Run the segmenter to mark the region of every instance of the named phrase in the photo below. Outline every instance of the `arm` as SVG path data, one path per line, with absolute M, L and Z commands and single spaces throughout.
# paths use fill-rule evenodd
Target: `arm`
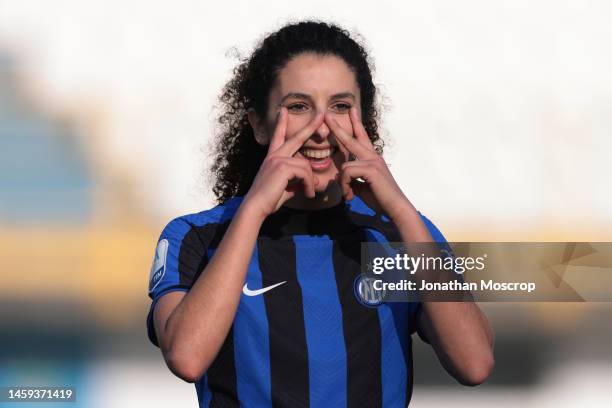
M 424 301 L 423 306 L 423 311 L 417 324 L 434 349 L 441 363 L 448 372 L 462 384 L 467 385 L 477 385 L 485 381 L 490 374 L 494 365 L 493 350 L 493 332 L 486 317 L 475 303 L 471 301 L 455 302 L 446 302 Z M 399 211 L 395 219 L 392 218 L 400 233 L 404 242 L 429 242 L 433 241 L 426 226 L 418 213 L 410 203 L 406 202 L 403 210 Z
M 159 298 L 154 311 L 154 325 L 159 345 L 170 370 L 185 381 L 194 382 L 200 378 L 215 358 L 229 332 L 235 316 L 249 264 L 261 225 L 267 216 L 275 211 L 298 191 L 305 190 L 308 196 L 315 197 L 315 179 L 307 159 L 292 157 L 302 144 L 322 124 L 323 118 L 320 114 L 290 139 L 286 140 L 287 111 L 282 108 L 268 152 L 250 189 L 224 235 L 213 257 L 205 267 L 200 276 L 187 293 L 171 292 Z M 298 188 L 296 181 L 304 186 Z
M 350 200 L 356 193 L 373 209 L 387 214 L 397 227 L 404 243 L 434 242 L 420 216 L 393 178 L 384 160 L 375 150 L 355 108 L 350 109 L 353 136 L 344 131 L 332 117 L 326 117 L 326 121 L 340 142 L 352 153 L 358 160 L 344 163 L 339 181 L 345 198 Z M 425 302 L 419 325 L 422 333 L 428 338 L 442 364 L 449 373 L 461 383 L 467 385 L 481 384 L 489 375 L 494 365 L 492 348 L 493 340 L 492 330 L 486 318 L 474 302 Z
M 194 382 L 202 375 L 214 359 L 230 329 L 236 312 L 247 269 L 263 218 L 257 216 L 247 203 L 238 210 L 216 252 L 200 277 L 188 292 L 172 292 L 161 297 L 155 308 L 154 315 L 155 328 L 160 347 L 168 366 L 173 373 L 188 382 Z

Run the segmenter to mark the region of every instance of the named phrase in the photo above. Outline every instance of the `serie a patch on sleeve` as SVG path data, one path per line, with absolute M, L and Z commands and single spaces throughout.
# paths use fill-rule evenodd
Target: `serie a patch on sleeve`
M 158 286 L 162 279 L 166 271 L 166 264 L 167 254 L 169 243 L 167 239 L 163 239 L 158 242 L 155 253 L 155 256 L 151 267 L 149 279 L 149 292 L 151 292 Z

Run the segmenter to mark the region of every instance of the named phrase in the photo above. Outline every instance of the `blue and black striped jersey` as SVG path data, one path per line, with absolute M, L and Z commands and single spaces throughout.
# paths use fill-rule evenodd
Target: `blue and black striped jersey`
M 421 309 L 418 303 L 383 303 L 376 307 L 365 305 L 358 300 L 354 288 L 356 278 L 361 274 L 361 242 L 401 242 L 398 231 L 389 220 L 373 211 L 359 197 L 331 208 L 311 212 L 283 207 L 266 219 L 262 227 L 248 268 L 245 285 L 231 330 L 213 363 L 196 385 L 200 407 L 406 407 L 412 394 L 412 356 L 411 335 L 416 331 L 416 320 Z M 152 302 L 147 322 L 149 339 L 157 345 L 152 316 L 156 301 L 166 293 L 177 290 L 188 291 L 214 253 L 242 200 L 236 197 L 212 209 L 174 219 L 164 229 L 159 240 L 150 277 L 149 292 Z M 422 216 L 435 242 L 445 242 L 444 237 L 428 219 Z

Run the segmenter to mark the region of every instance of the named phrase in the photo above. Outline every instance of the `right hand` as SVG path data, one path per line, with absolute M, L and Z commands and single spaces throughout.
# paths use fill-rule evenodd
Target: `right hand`
M 302 157 L 293 157 L 310 136 L 320 127 L 324 120 L 324 115 L 320 112 L 304 127 L 293 136 L 288 138 L 287 133 L 288 113 L 286 107 L 281 107 L 274 132 L 270 142 L 268 152 L 246 196 L 244 201 L 255 207 L 264 218 L 276 211 L 288 200 L 296 195 L 300 190 L 304 191 L 305 197 L 315 198 L 315 187 L 318 183 L 318 179 L 314 176 L 309 161 Z

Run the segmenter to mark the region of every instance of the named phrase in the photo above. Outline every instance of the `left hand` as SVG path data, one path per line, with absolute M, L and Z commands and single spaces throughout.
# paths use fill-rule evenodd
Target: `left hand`
M 372 208 L 378 212 L 383 212 L 392 219 L 396 219 L 400 214 L 408 208 L 413 208 L 411 203 L 403 193 L 390 172 L 387 165 L 382 156 L 377 153 L 360 119 L 356 108 L 352 107 L 349 113 L 353 132 L 353 136 L 342 128 L 330 113 L 326 113 L 325 121 L 335 135 L 337 140 L 347 150 L 355 156 L 357 160 L 344 162 L 338 178 L 345 200 L 351 200 L 356 193 Z

